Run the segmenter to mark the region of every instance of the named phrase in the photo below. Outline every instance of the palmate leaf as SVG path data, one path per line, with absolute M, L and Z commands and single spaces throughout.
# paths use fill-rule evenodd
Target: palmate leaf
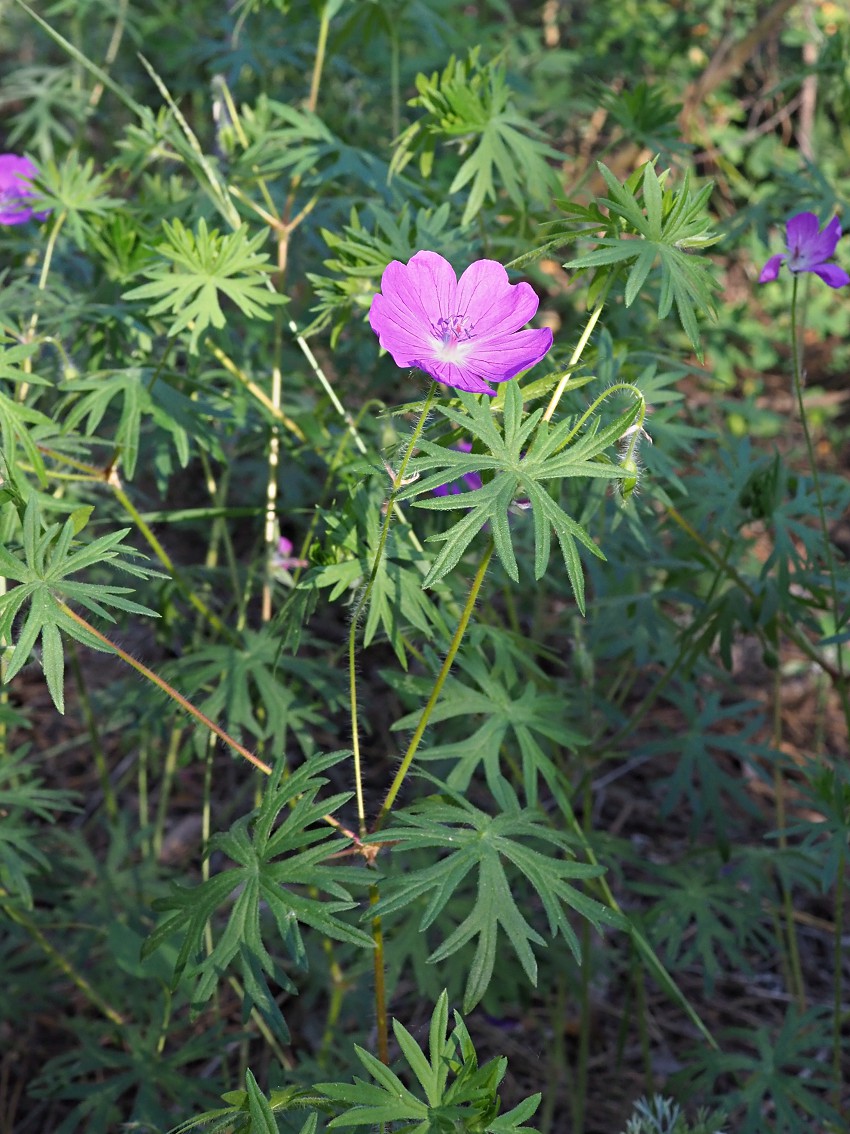
M 545 940 L 522 914 L 512 892 L 508 873 L 520 875 L 538 896 L 546 916 L 550 935 L 562 935 L 578 961 L 580 957 L 579 941 L 565 913 L 571 908 L 597 927 L 623 924 L 618 916 L 571 885 L 568 880 L 598 877 L 604 869 L 565 858 L 572 853 L 566 838 L 546 825 L 540 813 L 521 807 L 503 791 L 505 811 L 493 818 L 450 791 L 450 802 L 433 797 L 395 815 L 396 825 L 371 839 L 396 843 L 396 855 L 406 847 L 438 848 L 447 852 L 437 863 L 412 875 L 406 873 L 383 882 L 381 899 L 370 911 L 370 916 L 388 916 L 404 909 L 423 894 L 430 894 L 430 902 L 419 924 L 423 933 L 431 927 L 458 887 L 474 875 L 475 900 L 471 912 L 429 957 L 434 964 L 448 958 L 472 940 L 476 942 L 464 996 L 464 1011 L 468 1011 L 482 999 L 493 976 L 500 933 L 505 933 L 531 984 L 536 984 L 537 964 L 532 945 L 545 946 Z M 544 852 L 529 844 L 543 844 Z
M 168 331 L 170 336 L 176 335 L 192 324 L 189 350 L 196 353 L 199 338 L 208 327 L 223 328 L 226 322 L 220 303 L 219 293 L 228 298 L 249 318 L 271 319 L 270 307 L 287 302 L 286 298 L 269 287 L 269 276 L 273 270 L 268 255 L 259 251 L 268 238 L 263 230 L 250 239 L 244 226 L 224 236 L 215 229 L 210 231 L 202 217 L 195 234 L 175 219 L 172 223 L 162 222 L 167 240 L 156 248 L 163 260 L 146 267 L 145 274 L 153 281 L 124 293 L 124 299 L 154 299 L 159 300 L 147 309 L 151 317 L 170 311 L 176 316 Z
M 19 449 L 37 477 L 42 488 L 46 487 L 47 481 L 43 459 L 38 448 L 38 441 L 56 432 L 56 427 L 50 419 L 37 410 L 21 402 L 15 393 L 22 385 L 39 386 L 48 384 L 46 380 L 22 369 L 21 365 L 36 353 L 38 346 L 32 343 L 8 345 L 9 339 L 0 334 L 0 382 L 10 384 L 12 388 L 11 396 L 0 386 L 0 474 L 4 483 L 11 482 L 19 495 L 25 491 L 24 479 L 16 455 Z
M 372 949 L 372 937 L 335 916 L 356 906 L 346 884 L 366 884 L 363 870 L 324 862 L 341 844 L 333 828 L 320 822 L 351 797 L 345 793 L 317 802 L 315 797 L 327 781 L 321 773 L 347 756 L 346 752 L 314 757 L 285 780 L 281 764 L 267 785 L 259 810 L 236 821 L 228 833 L 213 836 L 208 853 L 219 851 L 235 864 L 193 888 L 174 886 L 172 895 L 155 903 L 154 908 L 169 914 L 147 940 L 142 955 L 149 955 L 177 932 L 183 936 L 172 979 L 175 989 L 185 974 L 195 984 L 191 1002 L 196 1013 L 213 995 L 224 972 L 235 965 L 245 987 L 247 1008 L 254 1004 L 277 1034 L 288 1041 L 288 1028 L 270 987 L 269 977 L 289 991 L 295 987 L 265 944 L 260 921 L 265 912 L 272 918 L 289 961 L 301 969 L 307 969 L 307 955 L 299 926 L 306 925 L 324 936 Z M 206 925 L 226 910 L 228 914 L 211 953 L 205 949 Z M 321 900 L 313 895 L 315 890 L 326 896 Z
M 72 601 L 110 621 L 114 621 L 107 608 L 158 617 L 155 612 L 126 598 L 133 589 L 109 584 L 72 581 L 70 575 L 107 561 L 139 578 L 160 574 L 133 561 L 129 556 L 135 553 L 121 545 L 130 528 L 109 534 L 84 545 L 77 543 L 78 524 L 74 515 L 64 522 L 45 526 L 37 497 L 34 493 L 29 499 L 24 516 L 22 531 L 24 559 L 15 555 L 6 547 L 0 546 L 0 575 L 20 584 L 0 596 L 0 638 L 16 643 L 7 661 L 5 676 L 8 681 L 23 667 L 40 638 L 41 642 L 41 663 L 52 699 L 60 712 L 64 711 L 63 679 L 64 661 L 60 629 L 87 646 L 104 651 L 104 645 L 75 621 L 61 607 L 64 600 Z M 27 613 L 19 633 L 13 633 L 16 616 L 26 608 Z
M 508 1113 L 497 1118 L 501 1105 L 498 1089 L 507 1071 L 507 1058 L 499 1057 L 479 1067 L 477 1053 L 463 1019 L 455 1011 L 453 1031 L 449 1033 L 448 995 L 444 990 L 438 999 L 430 1024 L 427 1056 L 411 1034 L 400 1022 L 393 1020 L 393 1030 L 404 1060 L 418 1085 L 418 1093 L 408 1089 L 401 1077 L 370 1053 L 355 1045 L 356 1055 L 374 1083 L 357 1080 L 352 1084 L 337 1082 L 316 1084 L 316 1090 L 346 1109 L 328 1125 L 332 1129 L 390 1123 L 403 1123 L 394 1127 L 398 1134 L 446 1134 L 450 1131 L 474 1131 L 480 1134 L 531 1134 L 530 1128 L 518 1124 L 534 1114 L 540 1102 L 540 1094 L 529 1097 Z
M 680 189 L 670 190 L 664 188 L 665 175 L 657 176 L 653 163 L 649 162 L 622 185 L 603 163 L 597 163 L 611 195 L 598 201 L 609 210 L 611 217 L 603 224 L 606 234 L 599 239 L 597 248 L 568 262 L 565 267 L 575 269 L 630 265 L 624 295 L 626 306 L 630 306 L 641 291 L 651 273 L 657 274 L 659 283 L 658 316 L 665 319 L 675 302 L 682 325 L 697 355 L 701 358 L 697 313 L 713 314 L 713 293 L 718 287 L 710 263 L 693 254 L 714 244 L 720 238 L 709 230 L 705 208 L 712 190 L 711 183 L 692 195 L 687 171 Z
M 587 738 L 570 727 L 564 720 L 563 697 L 540 688 L 544 675 L 535 667 L 537 679 L 533 680 L 517 673 L 512 665 L 507 673 L 495 664 L 491 649 L 492 632 L 470 634 L 469 648 L 460 652 L 455 664 L 465 677 L 450 674 L 430 718 L 432 724 L 455 719 L 469 734 L 458 740 L 430 747 L 420 754 L 420 759 L 454 763 L 446 781 L 449 787 L 463 793 L 482 765 L 490 792 L 499 800 L 503 789 L 503 745 L 519 750 L 522 769 L 522 785 L 528 807 L 537 806 L 539 778 L 543 779 L 555 793 L 559 791 L 559 772 L 549 753 L 551 740 L 559 749 L 569 751 L 588 743 Z M 420 709 L 394 722 L 393 731 L 413 728 L 421 715 Z M 421 684 L 421 692 L 426 698 L 434 678 L 409 678 L 404 681 L 408 690 Z
M 266 741 L 271 752 L 284 753 L 289 732 L 294 733 L 306 757 L 312 754 L 314 746 L 313 732 L 338 701 L 324 669 L 304 658 L 293 659 L 281 653 L 279 638 L 266 627 L 259 631 L 244 630 L 238 643 L 213 644 L 193 651 L 165 670 L 167 678 L 173 668 L 175 679 L 179 676 L 182 689 L 205 714 L 215 720 L 223 720 L 229 733 L 239 739 L 246 732 L 257 741 Z
M 82 395 L 63 416 L 63 427 L 66 433 L 73 433 L 85 419 L 86 435 L 94 436 L 109 406 L 116 400 L 121 400 L 121 412 L 112 440 L 113 445 L 120 449 L 122 466 L 126 478 L 131 479 L 134 475 L 138 455 L 142 422 L 147 415 L 172 436 L 182 467 L 189 461 L 189 445 L 186 431 L 167 413 L 158 406 L 150 387 L 155 378 L 154 370 L 140 367 L 129 367 L 118 371 L 89 374 L 65 383 L 62 390 L 72 397 Z M 173 400 L 188 401 L 172 390 Z
M 573 441 L 574 423 L 566 420 L 553 427 L 541 422 L 542 409 L 522 418 L 522 396 L 517 381 L 506 383 L 503 429 L 499 427 L 489 402 L 462 391 L 457 393 L 464 410 L 445 404 L 436 408 L 466 436 L 479 441 L 485 452 L 459 452 L 423 439 L 422 453 L 410 462 L 410 471 L 419 474 L 419 479 L 401 492 L 399 499 L 419 497 L 414 506 L 442 511 L 466 509 L 466 514 L 447 531 L 428 538 L 443 543 L 423 583 L 431 587 L 455 567 L 479 531 L 490 524 L 497 554 L 512 579 L 520 578 L 511 540 L 510 518 L 517 500 L 526 498 L 532 514 L 535 543 L 535 579 L 544 576 L 549 561 L 553 528 L 560 546 L 568 576 L 579 608 L 584 611 L 584 585 L 578 546 L 602 559 L 606 558 L 581 525 L 565 512 L 551 493 L 561 479 L 579 477 L 615 480 L 629 474 L 604 458 L 603 453 L 620 439 L 637 418 L 640 408 L 637 402 L 605 427 L 597 421 Z M 429 496 L 436 487 L 458 480 L 470 472 L 480 472 L 486 479 L 481 489 L 436 498 Z
M 474 141 L 474 148 L 458 170 L 448 191 L 451 195 L 469 185 L 469 193 L 461 224 L 466 227 L 480 211 L 486 200 L 495 200 L 498 182 L 518 208 L 526 208 L 529 196 L 543 202 L 558 190 L 558 179 L 547 159 L 561 160 L 562 155 L 546 144 L 539 129 L 514 107 L 504 64 L 499 61 L 479 63 L 479 50 L 474 48 L 465 61 L 452 57 L 443 72 L 416 76 L 418 94 L 408 105 L 424 109 L 425 115 L 401 134 L 390 168 L 391 173 L 399 173 L 418 153 L 423 176 L 430 176 L 436 144 L 459 142 L 463 153 Z

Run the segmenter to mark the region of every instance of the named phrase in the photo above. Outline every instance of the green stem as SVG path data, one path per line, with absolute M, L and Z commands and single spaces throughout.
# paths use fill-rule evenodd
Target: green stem
M 360 834 L 361 838 L 366 834 L 366 822 L 359 737 L 356 676 L 356 644 L 359 619 L 370 598 L 384 552 L 397 496 L 403 486 L 404 475 L 426 421 L 436 390 L 436 382 L 432 381 L 417 423 L 411 436 L 398 471 L 394 476 L 392 488 L 386 507 L 384 519 L 372 568 L 367 583 L 356 605 L 351 621 L 348 646 L 349 666 L 349 683 L 355 786 Z
M 308 104 L 308 109 L 312 114 L 316 112 L 328 37 L 330 19 L 328 15 L 327 4 L 322 11 L 320 25 Z
M 553 394 L 542 420 L 548 422 L 552 417 L 572 374 L 580 359 L 594 329 L 601 315 L 613 277 L 611 277 L 604 287 L 595 307 L 576 346 L 564 372 Z
M 123 1028 L 126 1022 L 122 1016 L 106 1002 L 83 975 L 79 973 L 65 955 L 55 948 L 36 924 L 12 903 L 3 900 L 9 893 L 0 887 L 0 907 L 8 918 L 18 924 L 28 933 L 44 952 L 72 982 L 89 1001 L 108 1019 L 119 1028 Z
M 795 273 L 793 280 L 791 314 L 792 356 L 794 385 L 806 446 L 812 480 L 815 491 L 830 587 L 834 632 L 838 632 L 840 609 L 835 564 L 818 468 L 803 396 L 802 350 L 803 336 L 798 325 L 798 277 Z M 841 1073 L 841 1009 L 843 990 L 842 970 L 843 960 L 841 943 L 842 939 L 845 879 L 842 869 L 837 875 L 835 889 L 835 941 L 833 1043 L 833 1064 L 836 1070 L 836 1090 L 840 1091 Z M 843 645 L 839 642 L 836 652 L 837 677 L 835 681 L 847 729 L 850 732 L 850 698 L 847 687 Z
M 43 295 L 46 289 L 47 281 L 58 236 L 67 217 L 67 213 L 63 210 L 56 217 L 46 244 L 44 257 L 37 286 L 38 295 L 35 308 L 31 316 L 26 336 L 26 342 L 33 342 L 39 318 L 39 310 Z M 29 389 L 29 382 L 21 382 L 17 395 L 17 401 L 24 403 Z M 31 357 L 24 360 L 24 372 L 30 372 L 32 364 Z
M 803 385 L 801 361 L 802 334 L 798 331 L 797 314 L 798 276 L 794 275 L 793 282 L 791 316 L 792 348 L 795 390 L 805 439 L 812 480 L 815 491 L 829 579 L 834 622 L 837 631 L 840 611 L 836 577 L 835 562 L 827 520 L 820 479 L 803 396 Z M 850 708 L 844 664 L 844 652 L 839 643 L 836 655 L 838 678 L 836 683 L 846 724 L 850 731 Z
M 491 537 L 474 579 L 465 605 L 445 659 L 437 677 L 429 699 L 422 712 L 419 722 L 383 803 L 375 829 L 379 830 L 390 811 L 412 763 L 432 713 L 435 707 L 462 641 L 469 622 L 482 584 L 494 550 L 494 543 Z

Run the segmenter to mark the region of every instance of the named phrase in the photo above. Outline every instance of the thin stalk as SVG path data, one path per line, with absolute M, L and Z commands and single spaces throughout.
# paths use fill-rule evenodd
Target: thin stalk
M 102 69 L 107 75 L 116 58 L 125 29 L 129 0 L 120 0 L 118 12 L 111 39 L 105 55 Z M 105 89 L 105 85 L 102 80 L 98 79 L 93 88 L 89 100 L 89 107 L 93 109 L 97 107 Z
M 183 734 L 183 729 L 179 727 L 173 727 L 171 731 L 162 774 L 156 812 L 153 836 L 153 848 L 154 856 L 158 859 L 161 853 L 164 839 L 164 830 L 173 782 L 176 775 L 181 741 Z
M 267 564 L 270 557 L 275 534 L 279 460 L 281 439 L 279 428 L 273 427 L 271 435 L 267 460 L 266 501 L 264 531 L 263 539 L 266 565 L 263 578 L 261 608 L 261 623 L 268 623 L 272 616 L 272 587 Z M 280 408 L 282 391 L 282 376 L 280 366 L 276 364 L 273 368 L 272 379 L 272 400 L 275 407 Z
M 782 905 L 791 987 L 801 1013 L 806 1011 L 806 995 L 795 922 L 792 895 L 784 875 L 780 872 L 779 879 L 782 896 Z M 777 761 L 774 761 L 773 774 L 775 805 L 775 816 L 780 852 L 787 852 L 785 779 Z M 776 752 L 781 751 L 782 736 L 780 675 L 777 669 L 774 675 L 773 694 L 772 746 Z M 778 635 L 776 635 L 775 645 L 778 653 Z
M 254 766 L 267 775 L 271 774 L 271 768 L 238 742 L 184 697 L 162 678 L 142 663 L 138 661 L 103 634 L 87 621 L 64 603 L 60 601 L 58 605 L 61 611 L 107 647 L 144 678 L 159 688 L 197 721 Z
M 801 361 L 802 336 L 798 332 L 797 317 L 798 275 L 793 276 L 791 319 L 793 376 L 801 423 L 804 434 L 813 485 L 815 490 L 830 586 L 830 594 L 836 631 L 840 614 L 840 605 L 837 587 L 835 563 L 824 503 L 820 478 L 803 395 L 803 383 Z M 850 697 L 848 693 L 843 651 L 840 644 L 836 652 L 837 672 L 836 684 L 846 724 L 850 732 Z
M 395 506 L 396 497 L 403 485 L 405 472 L 425 423 L 436 392 L 436 382 L 432 381 L 417 423 L 411 436 L 398 471 L 394 477 L 392 488 L 386 507 L 384 519 L 370 575 L 357 603 L 351 619 L 348 647 L 349 669 L 349 685 L 355 786 L 359 827 L 361 839 L 366 833 L 366 822 L 359 737 L 356 676 L 356 645 L 358 622 L 371 596 L 386 544 Z
M 386 1000 L 386 988 L 384 954 L 384 941 L 380 915 L 371 920 L 371 932 L 375 947 L 373 951 L 373 963 L 378 1056 L 383 1064 L 389 1065 L 388 1042 L 388 1022 Z M 379 899 L 378 885 L 374 884 L 370 886 L 369 897 L 370 907 L 374 907 Z
M 815 491 L 829 579 L 834 628 L 838 631 L 840 611 L 835 562 L 827 520 L 820 478 L 803 395 L 803 378 L 801 361 L 803 336 L 798 325 L 798 275 L 793 276 L 791 319 L 793 377 L 800 417 L 805 439 L 811 475 Z M 842 943 L 845 880 L 843 870 L 837 874 L 835 888 L 835 940 L 833 1038 L 833 1064 L 835 1068 L 836 1091 L 840 1094 L 841 1072 L 841 1010 L 843 991 L 843 966 Z M 847 731 L 850 736 L 850 696 L 848 692 L 843 648 L 840 642 L 836 652 L 837 676 L 834 680 L 839 695 Z
M 326 51 L 330 21 L 327 4 L 323 9 L 320 21 L 319 33 L 307 109 L 312 113 L 316 111 Z
M 375 829 L 379 830 L 388 816 L 411 765 L 462 641 L 469 622 L 482 584 L 494 550 L 494 543 L 491 537 L 475 576 L 457 627 L 445 659 L 437 677 L 430 696 L 422 712 L 419 722 L 383 803 Z
M 2 901 L 9 893 L 0 887 L 0 903 L 6 916 L 18 924 L 27 932 L 43 951 L 73 983 L 91 1004 L 116 1026 L 120 1028 L 124 1027 L 126 1022 L 122 1016 L 106 1002 L 83 975 L 77 971 L 73 965 L 47 938 L 37 925 L 33 922 L 14 903 Z
M 573 371 L 577 365 L 601 315 L 610 286 L 610 280 L 605 286 L 578 342 L 563 374 L 555 390 L 544 414 L 542 420 L 548 422 L 552 417 L 565 390 Z
M 31 316 L 25 339 L 26 342 L 33 342 L 39 319 L 39 308 L 46 285 L 58 236 L 67 217 L 67 213 L 63 210 L 56 217 L 46 244 L 44 256 L 37 286 L 38 295 L 35 309 Z M 29 389 L 29 382 L 21 382 L 17 395 L 17 401 L 24 403 Z M 28 357 L 23 364 L 24 372 L 31 372 L 32 360 Z

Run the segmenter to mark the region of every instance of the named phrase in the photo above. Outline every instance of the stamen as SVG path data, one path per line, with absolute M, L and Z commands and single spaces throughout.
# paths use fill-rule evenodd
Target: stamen
M 473 325 L 468 316 L 457 314 L 439 319 L 437 325 L 438 332 L 444 345 L 471 339 L 472 335 Z

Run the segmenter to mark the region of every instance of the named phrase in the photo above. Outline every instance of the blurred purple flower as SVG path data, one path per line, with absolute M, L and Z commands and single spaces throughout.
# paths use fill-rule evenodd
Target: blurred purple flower
M 432 251 L 419 251 L 405 264 L 392 260 L 383 273 L 380 293 L 374 296 L 368 317 L 381 345 L 400 367 L 417 367 L 445 385 L 472 392 L 496 394 L 487 382 L 504 382 L 538 362 L 552 347 L 551 329 L 521 329 L 537 311 L 539 300 L 529 283 L 510 284 L 504 266 L 487 258 L 472 263 L 459 280 L 448 261 Z
M 37 168 L 28 158 L 9 153 L 0 155 L 0 225 L 15 225 L 27 222 L 35 215 L 38 220 L 46 219 L 47 213 L 36 213 L 26 205 L 27 198 L 36 197 L 36 192 L 28 182 L 39 174 Z
M 835 217 L 820 231 L 817 216 L 810 212 L 802 212 L 790 218 L 786 226 L 786 242 L 787 252 L 774 255 L 766 263 L 759 277 L 760 284 L 776 280 L 782 262 L 786 261 L 791 273 L 813 272 L 832 288 L 842 287 L 850 283 L 850 275 L 841 267 L 827 262 L 834 254 L 837 243 L 841 236 L 841 227 L 839 217 Z
M 459 480 L 438 486 L 431 491 L 437 496 L 446 496 L 452 494 L 463 494 L 463 489 Z M 483 483 L 479 473 L 474 471 L 462 475 L 462 480 L 472 492 L 483 487 Z M 461 441 L 451 447 L 457 451 L 470 453 L 472 448 L 471 443 Z
M 309 565 L 307 560 L 292 557 L 293 545 L 291 541 L 284 536 L 280 536 L 277 546 L 271 557 L 271 566 L 273 570 L 289 570 L 297 568 L 303 568 Z

